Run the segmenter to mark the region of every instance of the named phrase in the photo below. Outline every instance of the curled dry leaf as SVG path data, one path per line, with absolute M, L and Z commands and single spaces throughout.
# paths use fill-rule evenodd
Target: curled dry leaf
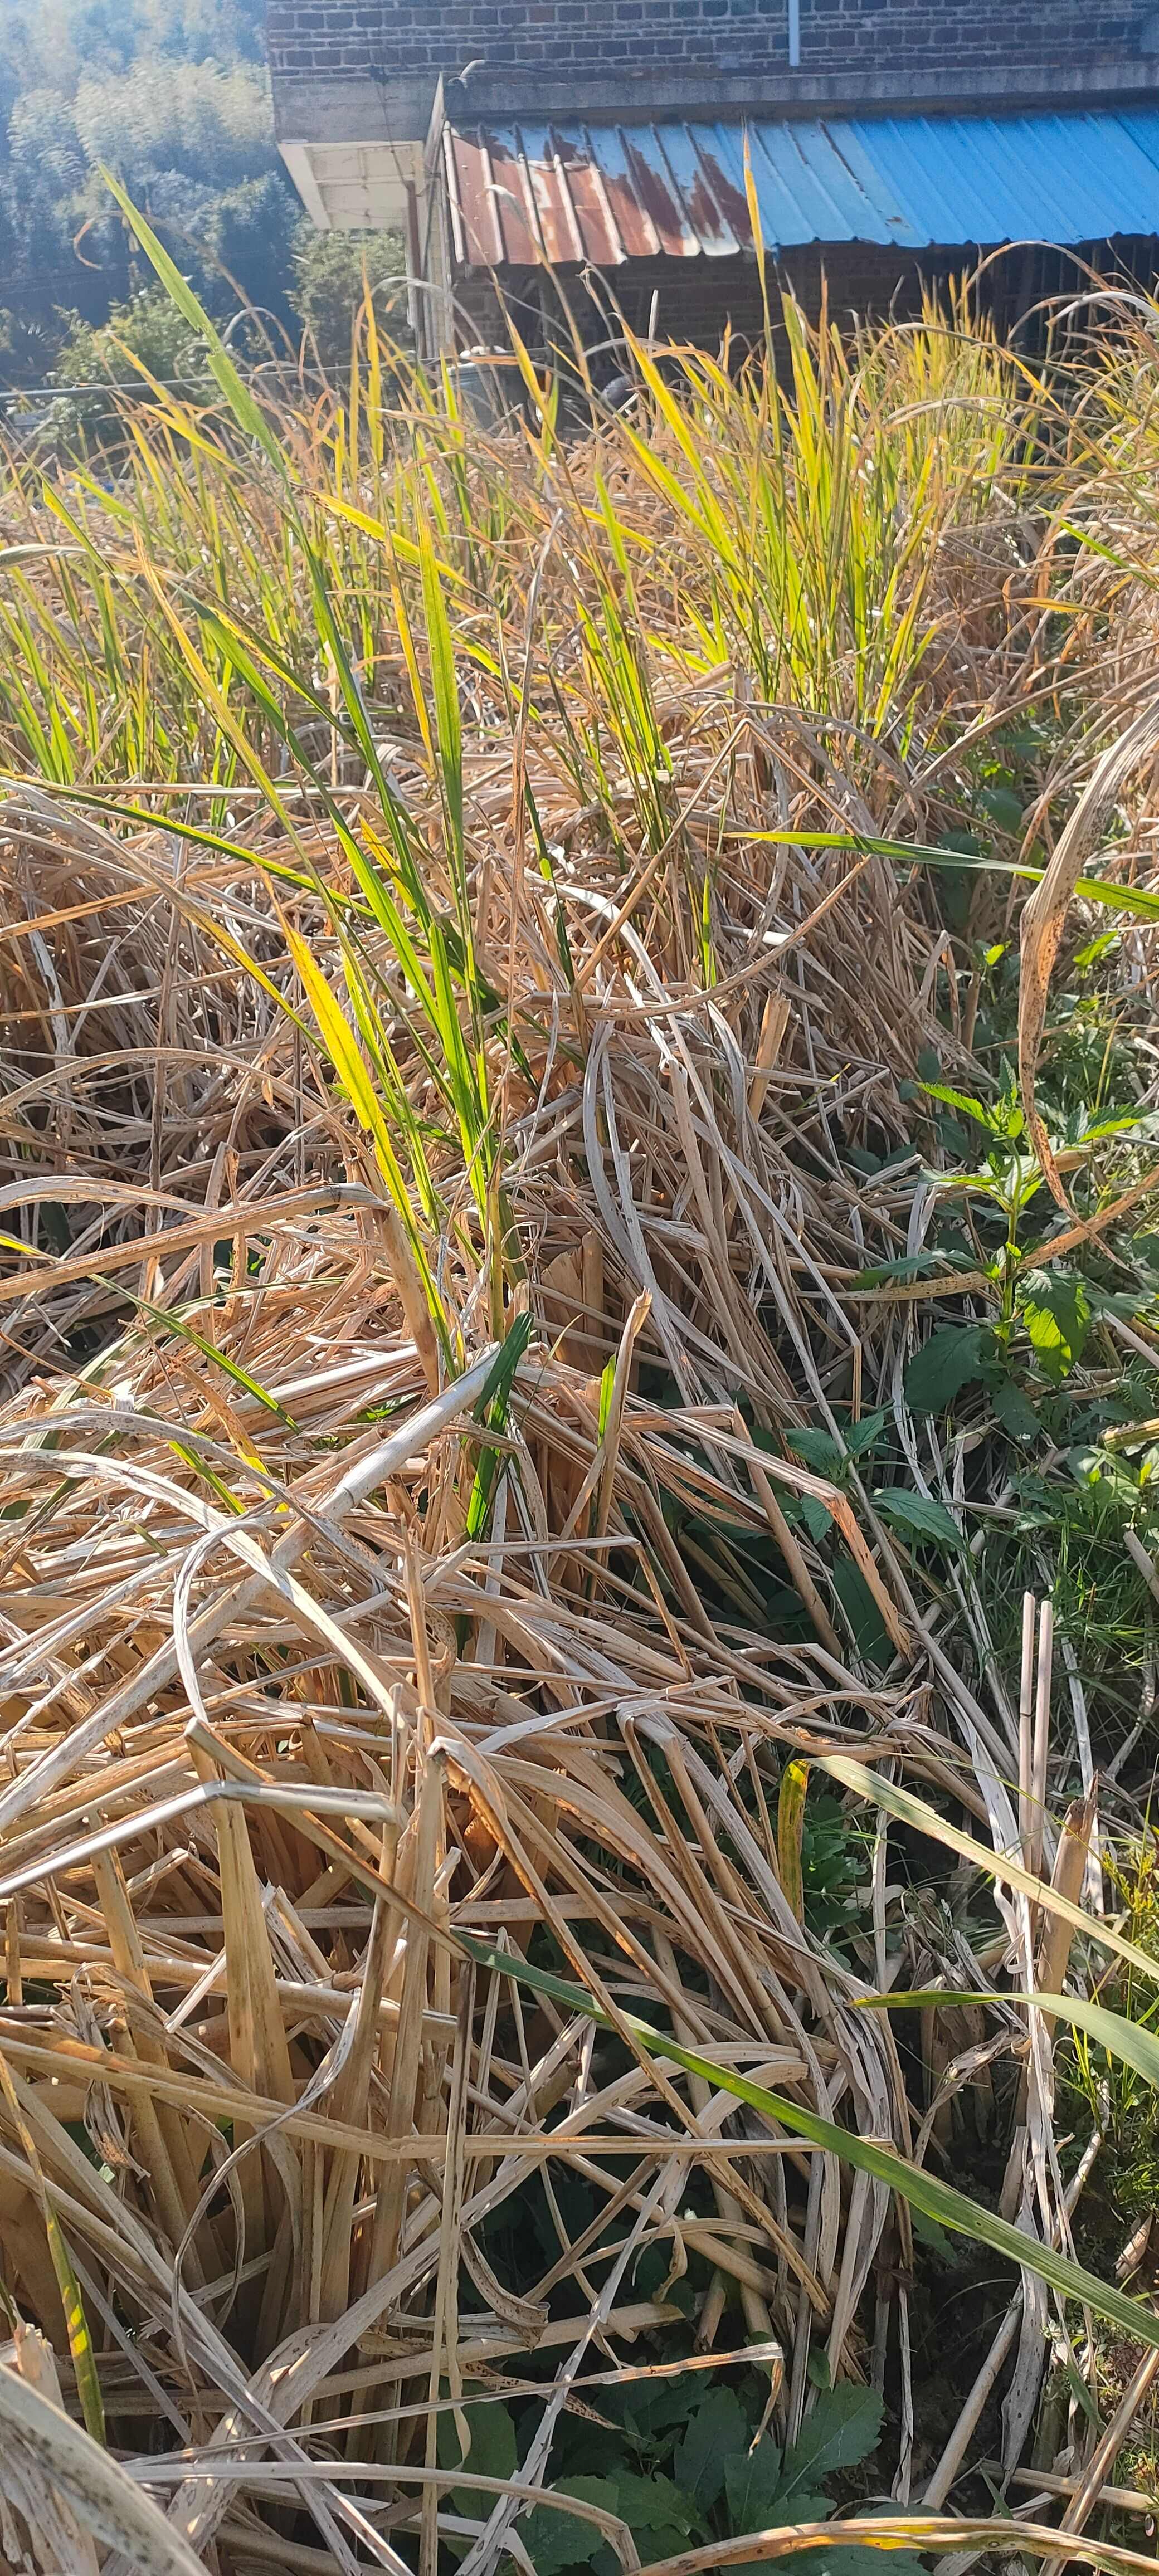
M 1023 909 L 1021 924 L 1021 970 L 1018 1021 L 1019 1071 L 1027 1124 L 1051 1191 L 1061 1209 L 1071 1213 L 1059 1166 L 1036 1101 L 1036 1077 L 1051 978 L 1069 906 L 1093 839 L 1133 771 L 1159 745 L 1159 699 L 1150 701 L 1101 756 L 1064 829 L 1045 874 Z
M 0 2419 L 6 2442 L 0 2446 L 0 2487 L 5 2483 L 5 2445 L 11 2443 L 25 2470 L 31 2461 L 48 2489 L 58 2489 L 86 2529 L 117 2550 L 144 2576 L 204 2576 L 200 2562 L 125 2468 L 42 2393 L 5 2364 L 0 2364 Z

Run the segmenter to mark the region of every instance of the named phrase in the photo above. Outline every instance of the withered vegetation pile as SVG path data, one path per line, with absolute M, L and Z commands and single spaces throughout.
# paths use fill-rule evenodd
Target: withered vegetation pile
M 625 2393 L 679 2363 L 691 2396 L 760 2373 L 768 2442 L 791 2446 L 827 2386 L 876 2387 L 890 2425 L 860 2500 L 918 2545 L 1050 2547 L 1057 2486 L 1023 2525 L 947 2521 L 985 2450 L 1018 2468 L 1074 2271 L 1051 2021 L 1010 1997 L 1104 1991 L 1107 1962 L 1058 1907 L 1082 1905 L 1114 1944 L 1099 1857 L 1131 1825 L 1130 1769 L 1098 1789 L 1153 1688 L 1146 1657 L 1066 1649 L 1055 1695 L 1018 1707 L 1021 1591 L 1066 1594 L 1048 1518 L 1020 1520 L 1019 1473 L 1066 1486 L 1059 1386 L 1095 1408 L 1129 1380 L 1154 1413 L 1153 1286 L 1122 1296 L 1149 1189 L 1154 480 L 1146 386 L 1155 316 L 1093 350 L 1083 399 L 1031 384 L 963 314 L 844 351 L 789 317 L 793 380 L 641 352 L 635 405 L 585 443 L 557 443 L 548 417 L 491 440 L 439 390 L 384 379 L 369 325 L 350 403 L 272 427 L 217 354 L 220 410 L 136 416 L 114 479 L 11 462 L 1 493 L 3 1408 L 0 1412 L 0 2290 L 13 2338 L 0 2379 L 0 2557 L 15 2570 L 469 2570 L 669 2561 L 671 2530 L 584 2483 Z M 951 2409 L 928 2419 L 930 2218 L 959 2184 L 997 2252 L 1016 2223 L 1029 2264 L 1002 2270 Z M 937 1186 L 959 1155 L 928 1083 L 986 1109 L 1035 1180 L 1008 1240 L 1041 1286 L 1034 1306 L 981 1201 Z M 682 2569 L 772 2557 L 785 2535 L 730 2552 L 723 2504 L 683 2523 Z M 1049 873 L 1027 921 L 1021 1107 L 1014 1078 L 1020 861 Z M 1083 1346 L 1050 1282 L 1084 1265 L 1105 1291 Z M 994 2004 L 866 2011 L 865 1996 L 940 1984 Z M 1147 1609 L 1159 1582 L 1132 1515 L 1113 1547 Z M 1159 2329 L 1109 2277 L 1085 2295 L 1152 2348 Z M 934 1324 L 965 1359 L 939 1382 L 908 1376 Z M 1080 2516 L 1094 2410 L 1061 2488 Z M 1111 1041 L 1127 1089 L 1095 1135 Z M 1090 791 L 1099 755 L 1132 725 L 1129 753 Z

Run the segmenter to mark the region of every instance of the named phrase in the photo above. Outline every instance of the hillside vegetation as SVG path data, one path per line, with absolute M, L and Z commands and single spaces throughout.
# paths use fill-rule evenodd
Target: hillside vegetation
M 211 311 L 232 321 L 242 300 L 255 310 L 246 344 L 296 348 L 305 323 L 325 360 L 345 362 L 366 257 L 373 282 L 402 267 L 397 237 L 326 237 L 313 233 L 277 151 L 264 53 L 265 0 L 5 0 L 0 65 L 0 384 L 41 386 L 51 377 L 72 385 L 134 380 L 130 352 L 165 380 L 179 382 L 196 365 L 193 344 L 112 201 L 102 172 L 112 169 L 149 214 L 175 260 Z M 108 414 L 91 406 L 81 416 L 89 431 Z
M 1038 380 L 962 307 L 849 343 L 778 311 L 786 364 L 632 350 L 633 400 L 580 441 L 557 434 L 554 392 L 516 351 L 524 420 L 494 435 L 395 357 L 366 313 L 349 392 L 269 417 L 138 217 L 137 238 L 200 349 L 205 396 L 155 398 L 109 473 L 8 462 L 0 496 L 4 1404 L 1 1409 L 0 2288 L 13 2339 L 0 2374 L 2 2550 L 36 2571 L 623 2570 L 965 2568 L 1006 2552 L 1121 2571 L 1143 2566 L 1158 2339 L 1147 2250 L 1155 2172 L 1155 1605 L 1159 1592 L 1159 1064 L 1155 1050 L 1159 310 L 1138 299 L 1093 313 L 1081 364 Z

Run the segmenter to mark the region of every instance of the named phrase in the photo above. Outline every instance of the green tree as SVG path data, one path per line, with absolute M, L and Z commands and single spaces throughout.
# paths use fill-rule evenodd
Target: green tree
M 0 379 L 10 384 L 43 382 L 61 352 L 61 387 L 125 372 L 123 356 L 109 365 L 114 341 L 128 341 L 158 375 L 185 365 L 175 349 L 156 365 L 158 330 L 138 253 L 100 173 L 115 169 L 218 321 L 232 317 L 240 300 L 256 309 L 257 323 L 234 337 L 243 349 L 307 337 L 328 369 L 349 360 L 352 320 L 368 278 L 386 327 L 406 338 L 403 244 L 397 234 L 317 234 L 303 213 L 277 151 L 264 55 L 265 0 L 0 0 L 5 24 L 0 59 Z M 103 396 L 86 410 L 68 395 L 55 415 L 92 431 L 110 416 Z
M 45 375 L 62 343 L 128 314 L 146 283 L 134 248 L 100 174 L 113 167 L 146 210 L 206 303 L 221 317 L 242 297 L 298 335 L 288 297 L 301 210 L 277 151 L 263 50 L 263 0 L 4 0 L 5 34 L 0 80 L 0 241 L 6 321 L 0 368 L 10 383 Z
M 399 231 L 318 232 L 307 221 L 299 227 L 293 261 L 294 283 L 290 300 L 324 367 L 340 367 L 350 362 L 353 319 L 369 286 L 382 324 L 396 339 L 407 339 L 406 266 L 404 238 Z
M 63 444 L 74 444 L 80 438 L 93 445 L 104 443 L 117 427 L 118 405 L 114 388 L 135 383 L 134 357 L 155 381 L 193 399 L 205 396 L 212 386 L 201 345 L 163 287 L 154 284 L 114 308 L 107 322 L 95 327 L 74 313 L 54 373 L 62 391 L 52 407 L 48 426 Z M 143 395 L 149 390 L 142 378 Z

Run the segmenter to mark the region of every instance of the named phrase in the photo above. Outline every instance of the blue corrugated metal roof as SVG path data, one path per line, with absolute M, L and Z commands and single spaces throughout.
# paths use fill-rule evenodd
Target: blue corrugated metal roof
M 648 256 L 729 256 L 753 248 L 743 169 L 746 130 L 764 240 L 771 251 L 812 243 L 865 242 L 912 248 L 1040 239 L 1064 245 L 1159 232 L 1159 106 L 1082 113 L 796 119 L 740 124 L 571 125 L 447 128 L 444 149 L 457 263 L 469 267 L 586 261 L 601 268 Z

